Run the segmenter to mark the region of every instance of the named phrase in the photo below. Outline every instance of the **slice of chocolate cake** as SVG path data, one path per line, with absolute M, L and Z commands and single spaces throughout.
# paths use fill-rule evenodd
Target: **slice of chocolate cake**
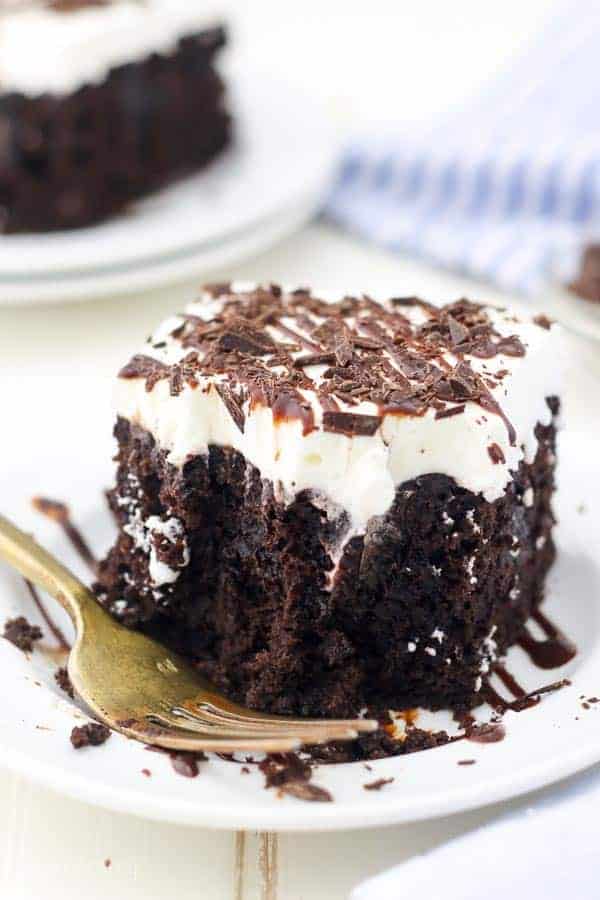
M 181 0 L 0 0 L 0 232 L 47 231 L 85 226 L 108 217 L 179 176 L 196 171 L 214 157 L 229 141 L 230 121 L 224 105 L 224 85 L 214 66 L 215 57 L 226 41 L 222 26 L 205 27 L 204 4 Z
M 102 603 L 121 621 L 156 636 L 189 656 L 233 698 L 260 709 L 310 715 L 355 715 L 364 705 L 467 708 L 477 702 L 489 667 L 517 638 L 524 622 L 542 598 L 545 577 L 555 555 L 552 538 L 556 424 L 560 391 L 560 333 L 547 320 L 529 321 L 507 311 L 462 300 L 439 308 L 413 297 L 376 301 L 364 295 L 332 301 L 312 292 L 236 284 L 207 287 L 185 314 L 166 321 L 119 375 L 117 390 L 118 474 L 110 502 L 120 530 L 117 543 L 101 566 L 98 589 Z

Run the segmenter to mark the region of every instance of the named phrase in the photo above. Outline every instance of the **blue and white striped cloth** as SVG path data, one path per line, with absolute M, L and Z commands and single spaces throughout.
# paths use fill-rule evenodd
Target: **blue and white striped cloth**
M 576 246 L 585 234 L 600 233 L 600 0 L 574 0 L 560 5 L 535 42 L 472 103 L 428 132 L 413 137 L 398 133 L 386 138 L 359 140 L 348 150 L 342 171 L 328 204 L 327 214 L 342 226 L 391 249 L 415 254 L 446 267 L 494 282 L 501 287 L 530 293 L 540 287 L 559 253 Z

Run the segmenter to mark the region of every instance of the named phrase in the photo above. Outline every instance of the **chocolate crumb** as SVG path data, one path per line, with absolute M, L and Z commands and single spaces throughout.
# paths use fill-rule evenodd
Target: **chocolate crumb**
M 104 865 L 106 869 L 107 867 L 107 869 L 111 867 L 112 863 L 111 859 L 107 858 L 106 860 L 105 858 Z
M 13 619 L 8 619 L 5 623 L 3 637 L 24 652 L 31 652 L 34 647 L 34 643 L 40 640 L 43 636 L 41 629 L 36 625 L 31 625 L 24 616 L 20 616 Z
M 446 407 L 445 409 L 439 410 L 435 413 L 435 419 L 442 419 L 447 418 L 464 413 L 465 409 L 465 404 L 459 404 L 461 405 L 450 407 Z
M 241 774 L 250 774 L 250 770 L 247 766 L 243 765 L 241 769 Z
M 533 318 L 534 323 L 546 330 L 550 330 L 554 321 L 542 313 L 541 315 L 537 315 Z
M 307 782 L 299 781 L 294 781 L 282 785 L 280 788 L 280 793 L 286 794 L 307 802 L 332 802 L 333 798 L 332 794 L 324 788 Z
M 203 752 L 198 753 L 183 751 L 178 752 L 173 752 L 169 753 L 172 766 L 176 773 L 184 777 L 191 778 L 197 777 L 199 773 L 199 768 L 198 763 L 208 760 L 206 756 Z
M 146 777 L 151 777 L 151 771 L 147 768 L 143 768 L 141 771 L 142 774 Z
M 83 726 L 73 728 L 70 738 L 72 746 L 77 750 L 90 746 L 99 746 L 105 743 L 111 737 L 111 732 L 109 728 L 102 724 L 98 723 L 89 723 Z
M 494 442 L 488 446 L 488 453 L 491 459 L 494 464 L 505 463 L 505 458 L 504 454 L 502 450 L 498 444 Z
M 265 776 L 265 789 L 277 788 L 280 794 L 286 794 L 308 802 L 331 802 L 333 798 L 330 792 L 319 786 L 309 783 L 313 773 L 311 764 L 294 753 L 271 753 L 257 766 Z
M 379 791 L 385 786 L 394 782 L 395 778 L 391 777 L 386 779 L 384 778 L 379 779 L 367 784 L 363 784 L 363 789 L 370 791 Z
M 464 760 L 459 760 L 458 763 L 459 766 L 467 766 L 474 765 L 477 761 L 473 759 L 466 759 Z
M 148 745 L 144 748 L 150 752 L 168 756 L 175 772 L 183 777 L 194 778 L 199 775 L 199 763 L 207 761 L 208 757 L 201 751 L 197 752 L 187 751 L 175 751 L 153 745 Z
M 74 690 L 66 667 L 60 667 L 54 672 L 54 677 L 57 684 L 72 700 L 74 697 Z

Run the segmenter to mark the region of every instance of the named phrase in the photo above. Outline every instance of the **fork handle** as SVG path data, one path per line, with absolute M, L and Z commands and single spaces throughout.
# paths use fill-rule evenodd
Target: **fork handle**
M 0 515 L 0 558 L 18 571 L 27 579 L 48 593 L 59 602 L 70 616 L 77 631 L 81 629 L 83 622 L 84 608 L 91 603 L 95 603 L 95 598 L 89 589 L 69 570 L 30 536 L 19 529 L 4 516 Z

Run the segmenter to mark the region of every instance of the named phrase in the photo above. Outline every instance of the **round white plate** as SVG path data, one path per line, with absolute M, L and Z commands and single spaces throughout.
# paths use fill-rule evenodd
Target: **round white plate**
M 203 171 L 133 205 L 126 213 L 100 225 L 80 230 L 50 234 L 0 236 L 0 280 L 13 283 L 45 280 L 54 275 L 79 277 L 142 264 L 178 254 L 195 253 L 203 247 L 230 238 L 239 238 L 246 231 L 260 222 L 295 208 L 308 197 L 324 190 L 332 174 L 339 146 L 332 122 L 318 103 L 293 85 L 260 71 L 234 71 L 226 75 L 235 125 L 233 146 Z
M 130 266 L 118 267 L 101 272 L 86 271 L 76 275 L 58 273 L 30 281 L 0 281 L 0 305 L 25 305 L 75 302 L 85 299 L 137 293 L 196 278 L 206 278 L 212 273 L 256 256 L 295 232 L 314 216 L 322 200 L 321 188 L 306 195 L 302 202 L 281 214 L 266 218 L 240 234 L 204 244 L 194 250 L 190 249 Z
M 103 747 L 75 752 L 69 744 L 70 731 L 83 715 L 54 684 L 55 656 L 39 648 L 29 658 L 5 641 L 0 641 L 0 677 L 4 686 L 0 717 L 0 762 L 62 793 L 109 808 L 156 819 L 220 828 L 274 830 L 314 830 L 345 829 L 405 822 L 459 811 L 507 798 L 555 781 L 600 759 L 600 703 L 584 710 L 580 697 L 600 696 L 600 484 L 596 475 L 600 442 L 599 427 L 590 425 L 585 432 L 567 434 L 562 441 L 560 487 L 557 500 L 559 560 L 551 576 L 546 610 L 579 646 L 577 659 L 562 669 L 546 672 L 534 669 L 520 649 L 511 650 L 508 667 L 529 690 L 568 675 L 573 685 L 546 697 L 536 708 L 504 717 L 508 736 L 498 744 L 455 743 L 433 750 L 372 763 L 372 772 L 360 764 L 319 767 L 313 781 L 332 791 L 334 803 L 307 803 L 263 789 L 263 776 L 255 769 L 243 775 L 240 766 L 217 759 L 202 764 L 199 778 L 189 780 L 174 773 L 169 760 L 115 734 Z M 1 379 L 4 417 L 14 425 L 3 436 L 3 509 L 81 572 L 65 539 L 51 524 L 32 514 L 27 501 L 35 492 L 70 500 L 77 521 L 99 553 L 109 545 L 113 526 L 103 507 L 101 492 L 110 482 L 112 473 L 109 406 L 110 378 Z M 20 612 L 36 620 L 32 604 L 18 577 L 0 567 L 0 620 Z M 363 790 L 363 784 L 382 777 L 394 777 L 394 782 L 378 792 Z M 475 765 L 457 765 L 463 759 L 476 759 Z M 420 724 L 427 725 L 432 717 L 423 715 Z M 579 389 L 587 387 L 582 373 Z M 27 417 L 16 415 L 27 408 Z
M 600 303 L 595 303 L 580 297 L 558 283 L 554 282 L 547 285 L 541 293 L 539 300 L 546 313 L 574 333 L 600 341 Z
M 597 235 L 591 233 L 577 238 L 572 236 L 566 237 L 560 252 L 551 259 L 548 270 L 548 281 L 539 293 L 538 301 L 544 312 L 573 332 L 587 338 L 600 340 L 600 303 L 595 303 L 585 299 L 568 290 L 566 286 L 577 278 L 580 270 L 582 255 L 586 246 L 597 242 Z

